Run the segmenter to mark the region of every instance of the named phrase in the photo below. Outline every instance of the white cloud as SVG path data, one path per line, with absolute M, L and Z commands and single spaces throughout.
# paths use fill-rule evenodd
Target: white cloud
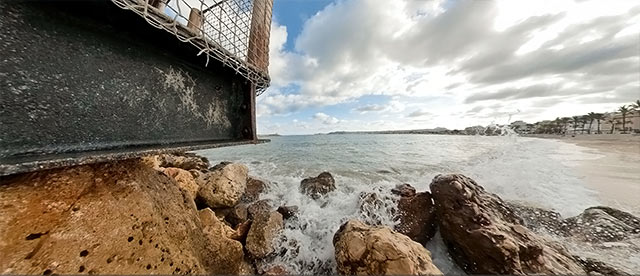
M 317 113 L 313 115 L 313 118 L 319 121 L 324 124 L 329 125 L 333 125 L 337 124 L 341 122 L 342 121 L 334 117 L 328 115 L 324 113 Z
M 633 1 L 573 1 L 569 0 L 547 1 L 407 1 L 343 0 L 330 5 L 310 18 L 295 41 L 295 51 L 286 51 L 283 46 L 287 38 L 287 29 L 275 23 L 272 28 L 270 71 L 274 85 L 257 101 L 260 116 L 292 113 L 311 106 L 319 107 L 352 101 L 366 95 L 389 95 L 394 99 L 386 104 L 368 104 L 356 105 L 354 114 L 383 114 L 399 121 L 407 115 L 404 111 L 428 110 L 435 118 L 432 122 L 446 120 L 451 127 L 462 127 L 494 120 L 496 116 L 520 110 L 521 119 L 536 120 L 582 112 L 587 108 L 596 110 L 628 101 L 639 88 L 637 73 L 640 69 L 637 34 L 640 30 L 640 5 Z M 324 125 L 347 126 L 346 122 L 327 115 L 335 120 L 322 121 Z M 502 103 L 503 108 L 487 108 L 497 102 Z M 392 125 L 372 125 L 372 127 L 396 127 Z M 595 104 L 598 99 L 607 100 L 601 105 Z M 369 125 L 361 123 L 353 126 L 364 128 Z M 580 102 L 595 103 L 585 107 Z

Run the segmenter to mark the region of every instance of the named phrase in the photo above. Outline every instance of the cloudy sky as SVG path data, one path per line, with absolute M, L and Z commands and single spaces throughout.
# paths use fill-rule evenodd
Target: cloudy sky
M 372 130 L 446 127 L 450 129 L 520 120 L 531 122 L 563 116 L 609 111 L 640 98 L 640 2 L 623 0 L 602 1 L 566 0 L 541 1 L 439 0 L 275 0 L 270 47 L 270 73 L 273 85 L 257 100 L 258 133 L 303 134 L 343 130 Z

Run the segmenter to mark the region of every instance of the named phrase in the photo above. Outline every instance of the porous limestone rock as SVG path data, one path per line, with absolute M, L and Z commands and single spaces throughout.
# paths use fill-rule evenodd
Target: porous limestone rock
M 451 254 L 454 259 L 462 269 L 469 273 L 480 274 L 584 274 L 585 272 L 572 256 L 562 247 L 544 239 L 522 225 L 521 219 L 497 196 L 487 192 L 473 180 L 462 175 L 438 175 L 433 180 L 430 186 L 435 203 L 441 235 Z
M 238 203 L 240 197 L 244 194 L 247 182 L 248 169 L 245 165 L 233 163 L 229 163 L 222 166 L 217 166 L 197 179 L 200 188 L 197 194 L 196 200 L 199 204 L 214 208 L 232 207 Z
M 283 218 L 281 214 L 275 211 L 269 212 L 259 212 L 253 216 L 253 220 L 246 239 L 246 248 L 249 254 L 255 259 L 262 259 L 274 252 L 274 240 L 277 236 L 283 227 Z
M 0 274 L 75 274 L 79 273 L 116 274 L 152 274 L 191 273 L 195 274 L 226 273 L 225 265 L 216 261 L 219 253 L 212 250 L 209 236 L 202 231 L 202 226 L 195 204 L 179 188 L 173 179 L 137 160 L 62 168 L 1 178 L 0 193 L 0 265 Z
M 205 157 L 199 156 L 193 153 L 180 153 L 176 154 L 161 154 L 156 156 L 157 161 L 159 167 L 171 167 L 180 168 L 188 171 L 191 170 L 196 170 L 203 171 L 209 169 L 209 160 Z
M 199 211 L 199 216 L 203 226 L 203 232 L 206 234 L 209 241 L 209 249 L 217 253 L 211 261 L 218 264 L 218 272 L 221 274 L 238 274 L 242 269 L 242 263 L 244 259 L 244 255 L 242 243 L 236 240 L 229 238 L 235 235 L 235 231 L 219 220 L 211 209 L 207 208 Z
M 175 180 L 178 184 L 179 188 L 186 192 L 192 199 L 196 199 L 195 198 L 199 189 L 199 187 L 194 177 L 190 172 L 183 169 L 170 167 L 161 169 L 164 173 Z
M 640 239 L 640 218 L 636 217 L 629 213 L 609 207 L 599 206 L 588 208 L 576 217 L 572 217 L 564 220 L 566 234 L 578 240 L 590 242 L 615 242 L 634 237 Z
M 326 194 L 336 189 L 335 181 L 332 175 L 328 172 L 321 172 L 317 177 L 313 177 L 307 178 L 302 180 L 300 186 L 300 190 L 314 199 L 317 199 Z
M 398 233 L 387 227 L 376 227 L 368 226 L 357 220 L 350 220 L 343 224 L 334 236 L 333 241 L 338 273 L 345 275 L 427 275 L 442 274 L 438 268 L 433 264 L 429 251 L 419 244 L 413 241 L 406 236 Z

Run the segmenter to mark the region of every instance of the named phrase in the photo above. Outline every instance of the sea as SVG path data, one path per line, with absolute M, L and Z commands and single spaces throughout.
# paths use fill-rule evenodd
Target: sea
M 285 205 L 295 205 L 300 208 L 296 219 L 285 221 L 285 228 L 277 242 L 282 250 L 272 262 L 285 265 L 291 273 L 314 274 L 336 272 L 332 239 L 342 222 L 354 218 L 369 222 L 374 221 L 391 227 L 397 223 L 394 219 L 396 199 L 390 192 L 391 188 L 402 183 L 408 183 L 420 191 L 428 191 L 432 179 L 439 174 L 459 173 L 471 177 L 488 191 L 496 194 L 503 199 L 557 211 L 564 217 L 576 216 L 588 207 L 600 205 L 595 191 L 589 189 L 582 183 L 577 164 L 580 160 L 600 158 L 598 154 L 585 148 L 555 140 L 512 136 L 468 136 L 401 134 L 330 134 L 326 135 L 273 136 L 268 143 L 204 150 L 197 153 L 208 158 L 212 164 L 224 161 L 238 162 L 247 165 L 251 176 L 268 182 L 267 189 L 260 199 L 270 199 L 274 207 Z M 326 171 L 331 173 L 336 180 L 337 189 L 325 197 L 315 200 L 299 192 L 300 181 Z M 459 274 L 463 272 L 452 262 L 441 239 L 438 235 L 425 246 L 430 250 L 435 264 L 445 273 Z M 360 211 L 359 201 L 362 194 L 376 192 L 384 201 L 376 210 Z

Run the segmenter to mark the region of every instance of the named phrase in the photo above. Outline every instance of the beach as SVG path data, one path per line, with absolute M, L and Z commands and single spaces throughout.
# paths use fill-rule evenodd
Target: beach
M 554 139 L 581 147 L 588 153 L 600 155 L 599 158 L 576 160 L 575 165 L 587 187 L 594 190 L 598 193 L 598 198 L 604 205 L 627 211 L 639 215 L 640 209 L 640 136 L 628 134 L 602 134 L 598 135 L 576 135 L 575 137 L 554 135 L 534 136 L 539 138 Z

